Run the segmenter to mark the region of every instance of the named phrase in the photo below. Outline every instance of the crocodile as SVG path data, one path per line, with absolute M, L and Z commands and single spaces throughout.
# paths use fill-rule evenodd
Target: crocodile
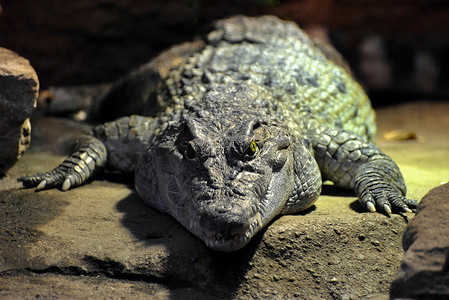
M 393 160 L 374 145 L 376 132 L 375 113 L 365 92 L 357 82 L 339 53 L 330 46 L 311 39 L 295 23 L 272 16 L 252 17 L 236 16 L 215 22 L 208 32 L 194 40 L 173 47 L 118 81 L 104 99 L 105 115 L 124 114 L 116 119 L 97 126 L 77 141 L 75 151 L 52 171 L 17 179 L 26 187 L 35 189 L 59 188 L 64 191 L 83 184 L 102 170 L 135 173 L 135 189 L 142 199 L 153 208 L 170 215 L 212 249 L 220 251 L 235 251 L 247 245 L 251 238 L 276 216 L 296 213 L 310 208 L 319 197 L 324 179 L 330 181 L 336 186 L 354 190 L 362 207 L 368 211 L 389 214 L 393 212 L 409 212 L 417 206 L 417 201 L 406 198 L 406 185 L 399 169 Z

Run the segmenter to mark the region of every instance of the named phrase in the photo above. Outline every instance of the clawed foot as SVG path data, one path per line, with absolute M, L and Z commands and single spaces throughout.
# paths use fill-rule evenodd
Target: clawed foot
M 408 199 L 400 194 L 393 191 L 384 191 L 386 190 L 380 192 L 376 191 L 363 191 L 364 196 L 359 196 L 359 200 L 363 207 L 369 211 L 374 212 L 378 211 L 388 213 L 386 214 L 391 214 L 393 210 L 408 213 L 412 212 L 411 208 L 416 208 L 419 202 L 416 200 Z
M 104 167 L 107 158 L 106 149 L 103 143 L 94 137 L 86 135 L 78 140 L 78 150 L 65 159 L 58 167 L 51 171 L 31 176 L 22 177 L 17 179 L 20 182 L 27 188 L 35 187 L 37 191 L 45 189 L 58 188 L 65 191 L 73 187 L 82 185 L 100 169 Z
M 73 174 L 66 175 L 61 172 L 57 170 L 52 171 L 32 176 L 27 176 L 21 177 L 16 180 L 23 183 L 24 187 L 29 188 L 35 187 L 37 192 L 44 189 L 59 188 L 64 191 L 68 190 L 71 187 L 76 185 L 76 183 L 82 178 L 75 178 L 81 176 Z
M 405 186 L 401 177 L 394 180 L 388 176 L 383 176 L 375 172 L 368 167 L 366 168 L 361 167 L 355 179 L 355 190 L 361 204 L 366 210 L 373 212 L 379 211 L 390 214 L 394 211 L 403 212 L 407 213 L 412 212 L 411 208 L 416 208 L 419 202 L 415 200 L 408 199 L 404 196 L 405 192 Z

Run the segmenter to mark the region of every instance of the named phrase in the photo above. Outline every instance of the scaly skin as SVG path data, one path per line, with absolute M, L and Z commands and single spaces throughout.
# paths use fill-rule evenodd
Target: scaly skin
M 150 117 L 134 116 L 122 118 L 97 127 L 83 139 L 78 150 L 53 171 L 20 179 L 26 187 L 49 188 L 60 187 L 64 190 L 84 183 L 96 172 L 104 168 L 126 172 L 135 170 L 136 189 L 145 202 L 157 209 L 171 215 L 214 250 L 233 251 L 246 245 L 252 237 L 276 215 L 294 213 L 309 208 L 321 193 L 322 177 L 338 185 L 355 191 L 363 207 L 370 211 L 392 213 L 392 209 L 409 212 L 418 202 L 405 198 L 405 184 L 396 163 L 372 144 L 375 136 L 375 116 L 365 93 L 353 79 L 345 64 L 336 51 L 313 42 L 294 24 L 272 17 L 250 18 L 240 16 L 217 22 L 213 30 L 204 38 L 172 48 L 116 84 L 103 101 L 104 115 L 117 113 L 117 104 L 127 103 L 127 111 L 145 112 Z

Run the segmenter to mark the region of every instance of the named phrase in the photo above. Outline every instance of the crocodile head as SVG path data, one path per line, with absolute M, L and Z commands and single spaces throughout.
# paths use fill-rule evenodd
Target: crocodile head
M 290 195 L 293 187 L 293 159 L 291 138 L 284 127 L 255 118 L 250 118 L 237 124 L 225 119 L 204 122 L 200 119 L 186 118 L 171 130 L 172 134 L 150 151 L 149 155 L 156 165 L 155 177 L 159 198 L 167 212 L 173 216 L 191 232 L 203 240 L 210 248 L 221 251 L 233 251 L 245 246 L 256 233 L 280 212 Z M 137 186 L 139 193 L 144 189 Z
M 143 199 L 152 206 L 168 213 L 174 217 L 186 228 L 205 242 L 210 248 L 221 251 L 234 251 L 246 245 L 254 235 L 280 212 L 292 193 L 294 182 L 294 144 L 291 130 L 265 112 L 252 108 L 252 103 L 265 97 L 254 97 L 251 90 L 240 87 L 235 89 L 228 85 L 222 90 L 211 90 L 200 103 L 195 103 L 192 109 L 186 104 L 178 120 L 170 123 L 159 134 L 157 140 L 142 157 L 136 169 L 136 188 Z

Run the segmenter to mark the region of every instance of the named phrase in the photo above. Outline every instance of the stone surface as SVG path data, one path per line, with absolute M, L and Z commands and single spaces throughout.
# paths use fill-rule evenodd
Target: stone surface
M 391 295 L 392 299 L 401 298 L 432 299 L 449 299 L 449 183 L 445 184 L 433 189 L 423 198 L 417 210 L 415 218 L 408 225 L 403 238 L 403 248 L 406 251 L 398 273 L 391 287 Z
M 130 299 L 155 294 L 166 300 L 181 294 L 190 289 L 191 299 L 286 299 L 295 297 L 301 299 L 358 299 L 376 293 L 378 299 L 387 299 L 388 285 L 398 268 L 402 255 L 400 238 L 407 221 L 398 214 L 390 218 L 380 214 L 362 213 L 354 196 L 342 197 L 337 195 L 322 197 L 313 209 L 306 214 L 279 218 L 257 236 L 249 246 L 238 252 L 226 254 L 212 251 L 170 217 L 159 213 L 147 207 L 130 187 L 116 182 L 118 178 L 107 178 L 65 193 L 53 190 L 36 193 L 31 190 L 8 188 L 0 193 L 1 203 L 2 235 L 0 239 L 0 270 L 1 284 L 0 297 L 31 296 L 69 298 L 80 298 L 85 290 L 92 292 L 92 287 L 98 285 L 100 289 L 90 296 L 96 298 L 113 294 L 104 287 L 111 283 L 117 287 L 117 296 L 131 290 Z M 26 167 L 29 173 L 53 165 L 59 159 L 48 155 L 27 153 L 13 171 Z M 63 288 L 73 282 L 80 290 Z M 144 290 L 141 282 L 149 283 Z
M 82 187 L 65 192 L 50 190 L 38 192 L 22 189 L 14 179 L 24 174 L 32 174 L 55 167 L 65 157 L 53 151 L 60 149 L 61 130 L 66 135 L 80 130 L 66 119 L 43 118 L 36 120 L 32 147 L 0 182 L 0 299 L 33 299 L 38 298 L 83 299 L 125 298 L 130 299 L 382 299 L 388 299 L 390 284 L 397 272 L 403 255 L 401 237 L 412 214 L 388 216 L 362 212 L 354 195 L 328 187 L 312 209 L 302 214 L 277 218 L 244 249 L 231 254 L 213 252 L 170 217 L 159 213 L 144 205 L 135 192 L 131 178 L 108 174 Z M 449 132 L 449 104 L 421 102 L 378 110 L 379 137 L 389 130 L 409 130 L 416 133 L 418 139 L 405 141 L 378 141 L 379 146 L 397 161 L 408 184 L 410 197 L 420 199 L 432 187 L 449 178 L 449 169 L 441 167 L 441 161 L 449 161 Z M 44 140 L 49 145 L 43 149 Z
M 39 84 L 37 76 L 34 70 L 30 65 L 29 61 L 13 52 L 7 49 L 0 47 L 0 177 L 22 156 L 29 146 L 31 134 L 31 127 L 29 118 L 36 105 Z

